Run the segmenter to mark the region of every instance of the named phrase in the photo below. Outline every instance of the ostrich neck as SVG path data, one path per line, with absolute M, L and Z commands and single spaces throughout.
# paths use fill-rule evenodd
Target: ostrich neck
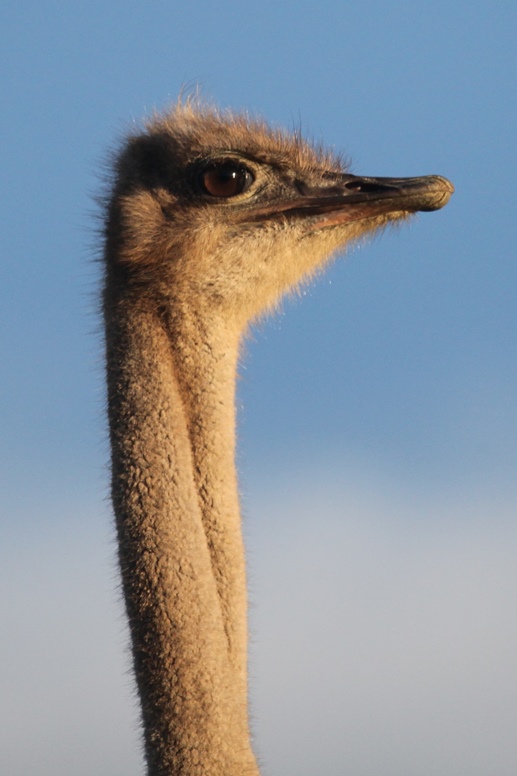
M 135 672 L 141 700 L 149 776 L 257 776 L 258 771 L 249 741 L 246 676 L 246 581 L 234 459 L 235 437 L 234 390 L 239 337 L 218 321 L 173 308 L 159 314 L 156 306 L 126 293 L 111 292 L 108 283 L 106 302 L 108 405 L 111 436 L 113 477 L 112 492 L 116 520 L 122 581 L 132 640 Z
M 244 552 L 242 538 L 235 461 L 235 390 L 239 335 L 217 320 L 185 310 L 180 314 L 165 318 L 172 359 L 172 370 L 176 377 L 192 458 L 192 473 L 227 640 L 228 654 L 235 668 L 244 680 L 246 675 L 246 610 Z

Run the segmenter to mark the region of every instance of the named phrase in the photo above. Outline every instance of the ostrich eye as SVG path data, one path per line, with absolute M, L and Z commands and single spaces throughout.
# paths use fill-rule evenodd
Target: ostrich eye
M 230 198 L 239 195 L 248 189 L 254 181 L 253 175 L 247 168 L 232 161 L 225 162 L 214 162 L 204 168 L 200 175 L 199 180 L 200 185 L 205 194 L 219 198 Z

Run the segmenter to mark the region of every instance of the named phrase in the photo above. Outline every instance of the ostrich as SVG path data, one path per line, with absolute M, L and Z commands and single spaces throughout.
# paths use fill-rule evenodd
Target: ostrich
M 312 275 L 349 242 L 415 212 L 440 209 L 449 200 L 454 188 L 444 177 L 372 178 L 353 176 L 334 155 L 255 120 L 187 102 L 148 122 L 142 132 L 129 138 L 118 156 L 106 209 L 104 314 L 105 318 L 109 424 L 112 456 L 112 492 L 122 584 L 131 636 L 134 671 L 140 699 L 148 776 L 257 776 L 259 771 L 250 742 L 247 689 L 246 578 L 234 457 L 235 439 L 234 393 L 240 341 L 250 321 L 273 307 L 284 293 Z

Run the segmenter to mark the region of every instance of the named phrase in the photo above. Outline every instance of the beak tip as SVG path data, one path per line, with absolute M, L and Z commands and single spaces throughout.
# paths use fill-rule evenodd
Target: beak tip
M 417 209 L 421 212 L 431 212 L 443 208 L 449 201 L 455 190 L 454 185 L 446 178 L 442 176 L 437 175 L 428 177 L 428 183 L 421 204 Z

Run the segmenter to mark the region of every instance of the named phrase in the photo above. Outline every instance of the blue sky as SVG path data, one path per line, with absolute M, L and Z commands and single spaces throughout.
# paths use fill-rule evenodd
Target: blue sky
M 199 85 L 208 98 L 226 107 L 247 109 L 285 127 L 298 126 L 351 157 L 354 172 L 371 175 L 444 174 L 454 182 L 457 192 L 444 211 L 424 215 L 337 260 L 325 275 L 270 320 L 255 327 L 246 345 L 239 387 L 239 464 L 250 569 L 252 717 L 263 774 L 299 775 L 412 776 L 513 776 L 517 769 L 513 722 L 517 715 L 515 599 L 517 595 L 517 462 L 516 256 L 514 237 L 516 7 L 514 2 L 219 2 L 3 3 L 0 13 L 2 108 L 0 346 L 2 350 L 0 579 L 2 588 L 0 771 L 15 776 L 37 773 L 43 776 L 134 776 L 143 773 L 107 496 L 107 449 L 104 420 L 95 205 L 104 160 L 122 134 L 143 116 L 174 101 L 181 89 Z

